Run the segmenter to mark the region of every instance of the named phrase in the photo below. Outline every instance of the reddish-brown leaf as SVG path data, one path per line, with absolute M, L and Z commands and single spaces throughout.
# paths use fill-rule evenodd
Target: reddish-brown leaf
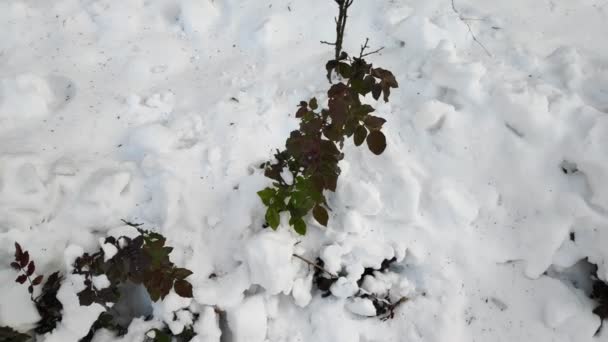
M 296 113 L 296 115 L 295 113 L 296 118 L 300 118 L 306 115 L 308 111 L 306 107 L 300 107 Z
M 382 154 L 386 147 L 386 138 L 382 132 L 375 130 L 377 131 L 372 131 L 368 136 L 366 141 L 371 152 L 377 155 L 378 155 Z
M 179 296 L 187 298 L 191 298 L 193 297 L 193 293 L 192 286 L 188 281 L 184 280 L 178 280 L 174 283 L 174 287 L 175 291 Z
M 43 275 L 40 275 L 36 277 L 32 282 L 33 285 L 37 285 L 41 284 L 41 283 L 43 279 Z
M 15 281 L 18 283 L 23 284 L 27 280 L 27 276 L 25 274 L 21 274 L 23 275 L 18 276 Z
M 21 267 L 24 268 L 26 267 L 29 261 L 29 253 L 30 252 L 26 251 L 24 252 L 23 252 L 19 261 Z
M 23 251 L 19 243 L 15 242 L 15 260 L 20 260 L 21 257 L 23 253 Z
M 367 127 L 371 129 L 380 129 L 386 121 L 386 120 L 380 117 L 375 116 L 371 115 L 369 115 L 365 118 L 364 122 Z
M 328 213 L 326 209 L 321 206 L 318 205 L 314 207 L 313 212 L 313 216 L 317 222 L 326 227 L 327 227 L 328 221 Z
M 10 264 L 12 268 L 16 270 L 20 270 L 21 268 L 19 264 L 20 263 L 14 262 L 13 262 Z
M 27 272 L 26 272 L 28 276 L 31 276 L 35 271 L 35 264 L 33 260 L 31 261 L 30 261 L 27 267 Z
M 356 146 L 360 146 L 365 140 L 367 136 L 368 133 L 367 129 L 363 126 L 358 126 L 355 131 L 354 136 L 354 142 Z

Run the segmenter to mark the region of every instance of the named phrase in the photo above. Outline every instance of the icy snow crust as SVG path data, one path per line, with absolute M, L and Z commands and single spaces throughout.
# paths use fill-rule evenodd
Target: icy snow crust
M 608 29 L 608 4 L 601 1 L 455 1 L 459 11 L 468 23 L 492 56 L 485 54 L 447 0 L 355 0 L 348 28 L 346 50 L 355 52 L 366 37 L 385 50 L 369 59 L 394 72 L 400 84 L 389 104 L 379 103 L 376 108 L 387 120 L 388 149 L 381 157 L 347 144 L 337 193 L 330 195 L 331 221 L 327 230 L 309 222 L 309 235 L 299 238 L 284 223 L 277 232 L 262 230 L 264 208 L 255 193 L 269 183 L 257 166 L 271 157 L 297 123 L 292 116 L 299 101 L 315 96 L 323 100 L 328 85 L 322 68 L 333 52 L 318 40 L 332 40 L 335 5 L 331 0 L 255 1 L 222 0 L 122 1 L 94 0 L 0 1 L 0 261 L 0 323 L 27 331 L 39 318 L 24 288 L 13 282 L 16 273 L 7 266 L 16 240 L 31 252 L 41 273 L 69 272 L 76 255 L 100 248 L 100 237 L 133 234 L 119 219 L 145 223 L 168 237 L 174 263 L 193 270 L 194 301 L 173 295 L 154 305 L 155 321 L 134 320 L 127 335 L 119 339 L 102 330 L 94 341 L 142 341 L 147 330 L 160 327 L 164 318 L 176 333 L 193 320 L 184 307 L 202 313 L 195 325 L 199 342 L 231 341 L 263 342 L 498 341 L 608 341 L 608 332 L 592 337 L 600 323 L 585 293 L 568 282 L 544 274 L 547 269 L 566 269 L 585 257 L 599 265 L 599 277 L 608 281 L 608 147 L 608 50 L 604 44 Z M 102 309 L 98 304 L 79 308 L 76 293 L 83 287 L 78 276 L 69 275 L 58 295 L 65 308 L 63 323 L 39 341 L 77 341 Z M 399 260 L 389 273 L 364 279 L 365 291 L 409 297 L 391 321 L 376 320 L 370 301 L 348 298 L 364 267 L 378 267 L 383 259 L 395 257 Z M 312 285 L 312 270 L 292 253 L 313 259 L 320 255 L 329 271 L 349 270 L 331 289 L 333 296 L 321 298 Z M 221 321 L 212 305 L 227 313 Z

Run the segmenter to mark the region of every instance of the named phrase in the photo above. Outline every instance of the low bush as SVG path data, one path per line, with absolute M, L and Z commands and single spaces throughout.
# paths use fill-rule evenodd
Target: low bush
M 166 238 L 160 234 L 141 229 L 138 225 L 124 221 L 137 229 L 140 235 L 134 238 L 123 236 L 117 238 L 109 237 L 104 240 L 104 247 L 92 254 L 86 253 L 75 260 L 73 273 L 84 276 L 84 289 L 77 294 L 81 306 L 88 306 L 96 302 L 107 309 L 101 314 L 91 328 L 88 335 L 82 338 L 81 342 L 91 341 L 96 331 L 103 328 L 113 331 L 119 336 L 126 334 L 128 326 L 122 325 L 118 322 L 116 315 L 111 309 L 121 298 L 121 288 L 127 284 L 133 284 L 144 288 L 152 301 L 164 299 L 173 289 L 180 297 L 192 298 L 192 285 L 185 279 L 193 273 L 188 269 L 176 267 L 170 260 L 169 256 L 173 248 L 166 245 Z M 18 272 L 15 282 L 27 285 L 27 290 L 41 317 L 34 330 L 37 335 L 53 331 L 61 320 L 62 305 L 56 296 L 63 279 L 59 272 L 52 273 L 46 280 L 38 296 L 34 297 L 34 289 L 42 284 L 44 275 L 36 275 L 35 261 L 31 259 L 28 251 L 23 250 L 20 244 L 15 243 L 15 259 L 10 265 Z M 188 326 L 183 332 L 175 336 L 167 329 L 159 330 L 151 341 L 161 342 L 174 337 L 181 342 L 189 341 L 194 335 L 192 328 Z M 0 332 L 0 342 L 27 341 L 31 336 L 16 331 L 9 327 L 1 327 Z M 106 286 L 97 289 L 94 280 L 97 276 L 107 278 Z

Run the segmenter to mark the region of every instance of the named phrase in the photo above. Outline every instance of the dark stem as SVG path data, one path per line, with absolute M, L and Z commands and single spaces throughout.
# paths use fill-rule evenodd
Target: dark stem
M 29 275 L 27 275 L 27 271 L 23 268 L 20 268 L 20 270 L 25 276 L 26 274 L 27 279 L 29 283 L 32 288 L 34 287 L 33 283 Z M 33 296 L 33 290 L 30 294 L 31 301 L 35 303 L 36 304 L 38 304 L 37 299 L 36 297 L 36 300 Z M 28 291 L 29 293 L 29 290 Z
M 299 255 L 295 254 L 293 254 L 293 256 L 301 260 L 319 270 L 325 273 L 334 279 L 335 279 L 339 278 L 335 275 L 326 270 L 322 267 L 315 263 Z
M 369 38 L 366 38 L 364 45 L 361 46 L 361 50 L 360 52 L 359 59 L 361 59 L 367 56 L 378 53 L 384 49 L 384 47 L 382 47 L 373 51 L 366 53 L 365 54 L 365 50 L 369 48 L 368 44 L 369 42 Z
M 348 17 L 348 10 L 352 4 L 353 4 L 354 0 L 334 0 L 339 6 L 339 15 L 336 21 L 336 42 L 329 45 L 335 45 L 335 60 L 338 60 L 342 51 L 342 48 L 347 19 Z

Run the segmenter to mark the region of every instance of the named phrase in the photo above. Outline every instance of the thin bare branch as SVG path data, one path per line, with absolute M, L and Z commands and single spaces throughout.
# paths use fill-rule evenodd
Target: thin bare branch
M 360 59 L 370 55 L 375 54 L 383 50 L 385 48 L 383 47 L 382 47 L 376 50 L 366 53 L 365 52 L 364 54 L 365 50 L 369 48 L 368 44 L 369 42 L 369 38 L 366 38 L 365 42 L 361 47 L 359 58 Z
M 315 263 L 299 255 L 295 254 L 293 254 L 293 256 L 303 261 L 313 267 L 327 274 L 328 275 L 333 278 L 338 278 L 337 276 L 326 270 L 322 267 Z
M 337 44 L 335 43 L 324 41 L 320 41 L 321 44 L 324 44 L 334 46 Z
M 461 15 L 461 14 L 456 7 L 455 2 L 455 0 L 451 0 L 451 2 L 452 10 L 457 14 L 459 19 L 467 26 L 467 28 L 473 39 L 485 52 L 489 57 L 492 57 L 492 55 L 485 46 L 484 44 L 479 41 L 473 32 L 473 31 L 468 21 L 475 20 L 480 20 L 482 19 L 467 18 Z

